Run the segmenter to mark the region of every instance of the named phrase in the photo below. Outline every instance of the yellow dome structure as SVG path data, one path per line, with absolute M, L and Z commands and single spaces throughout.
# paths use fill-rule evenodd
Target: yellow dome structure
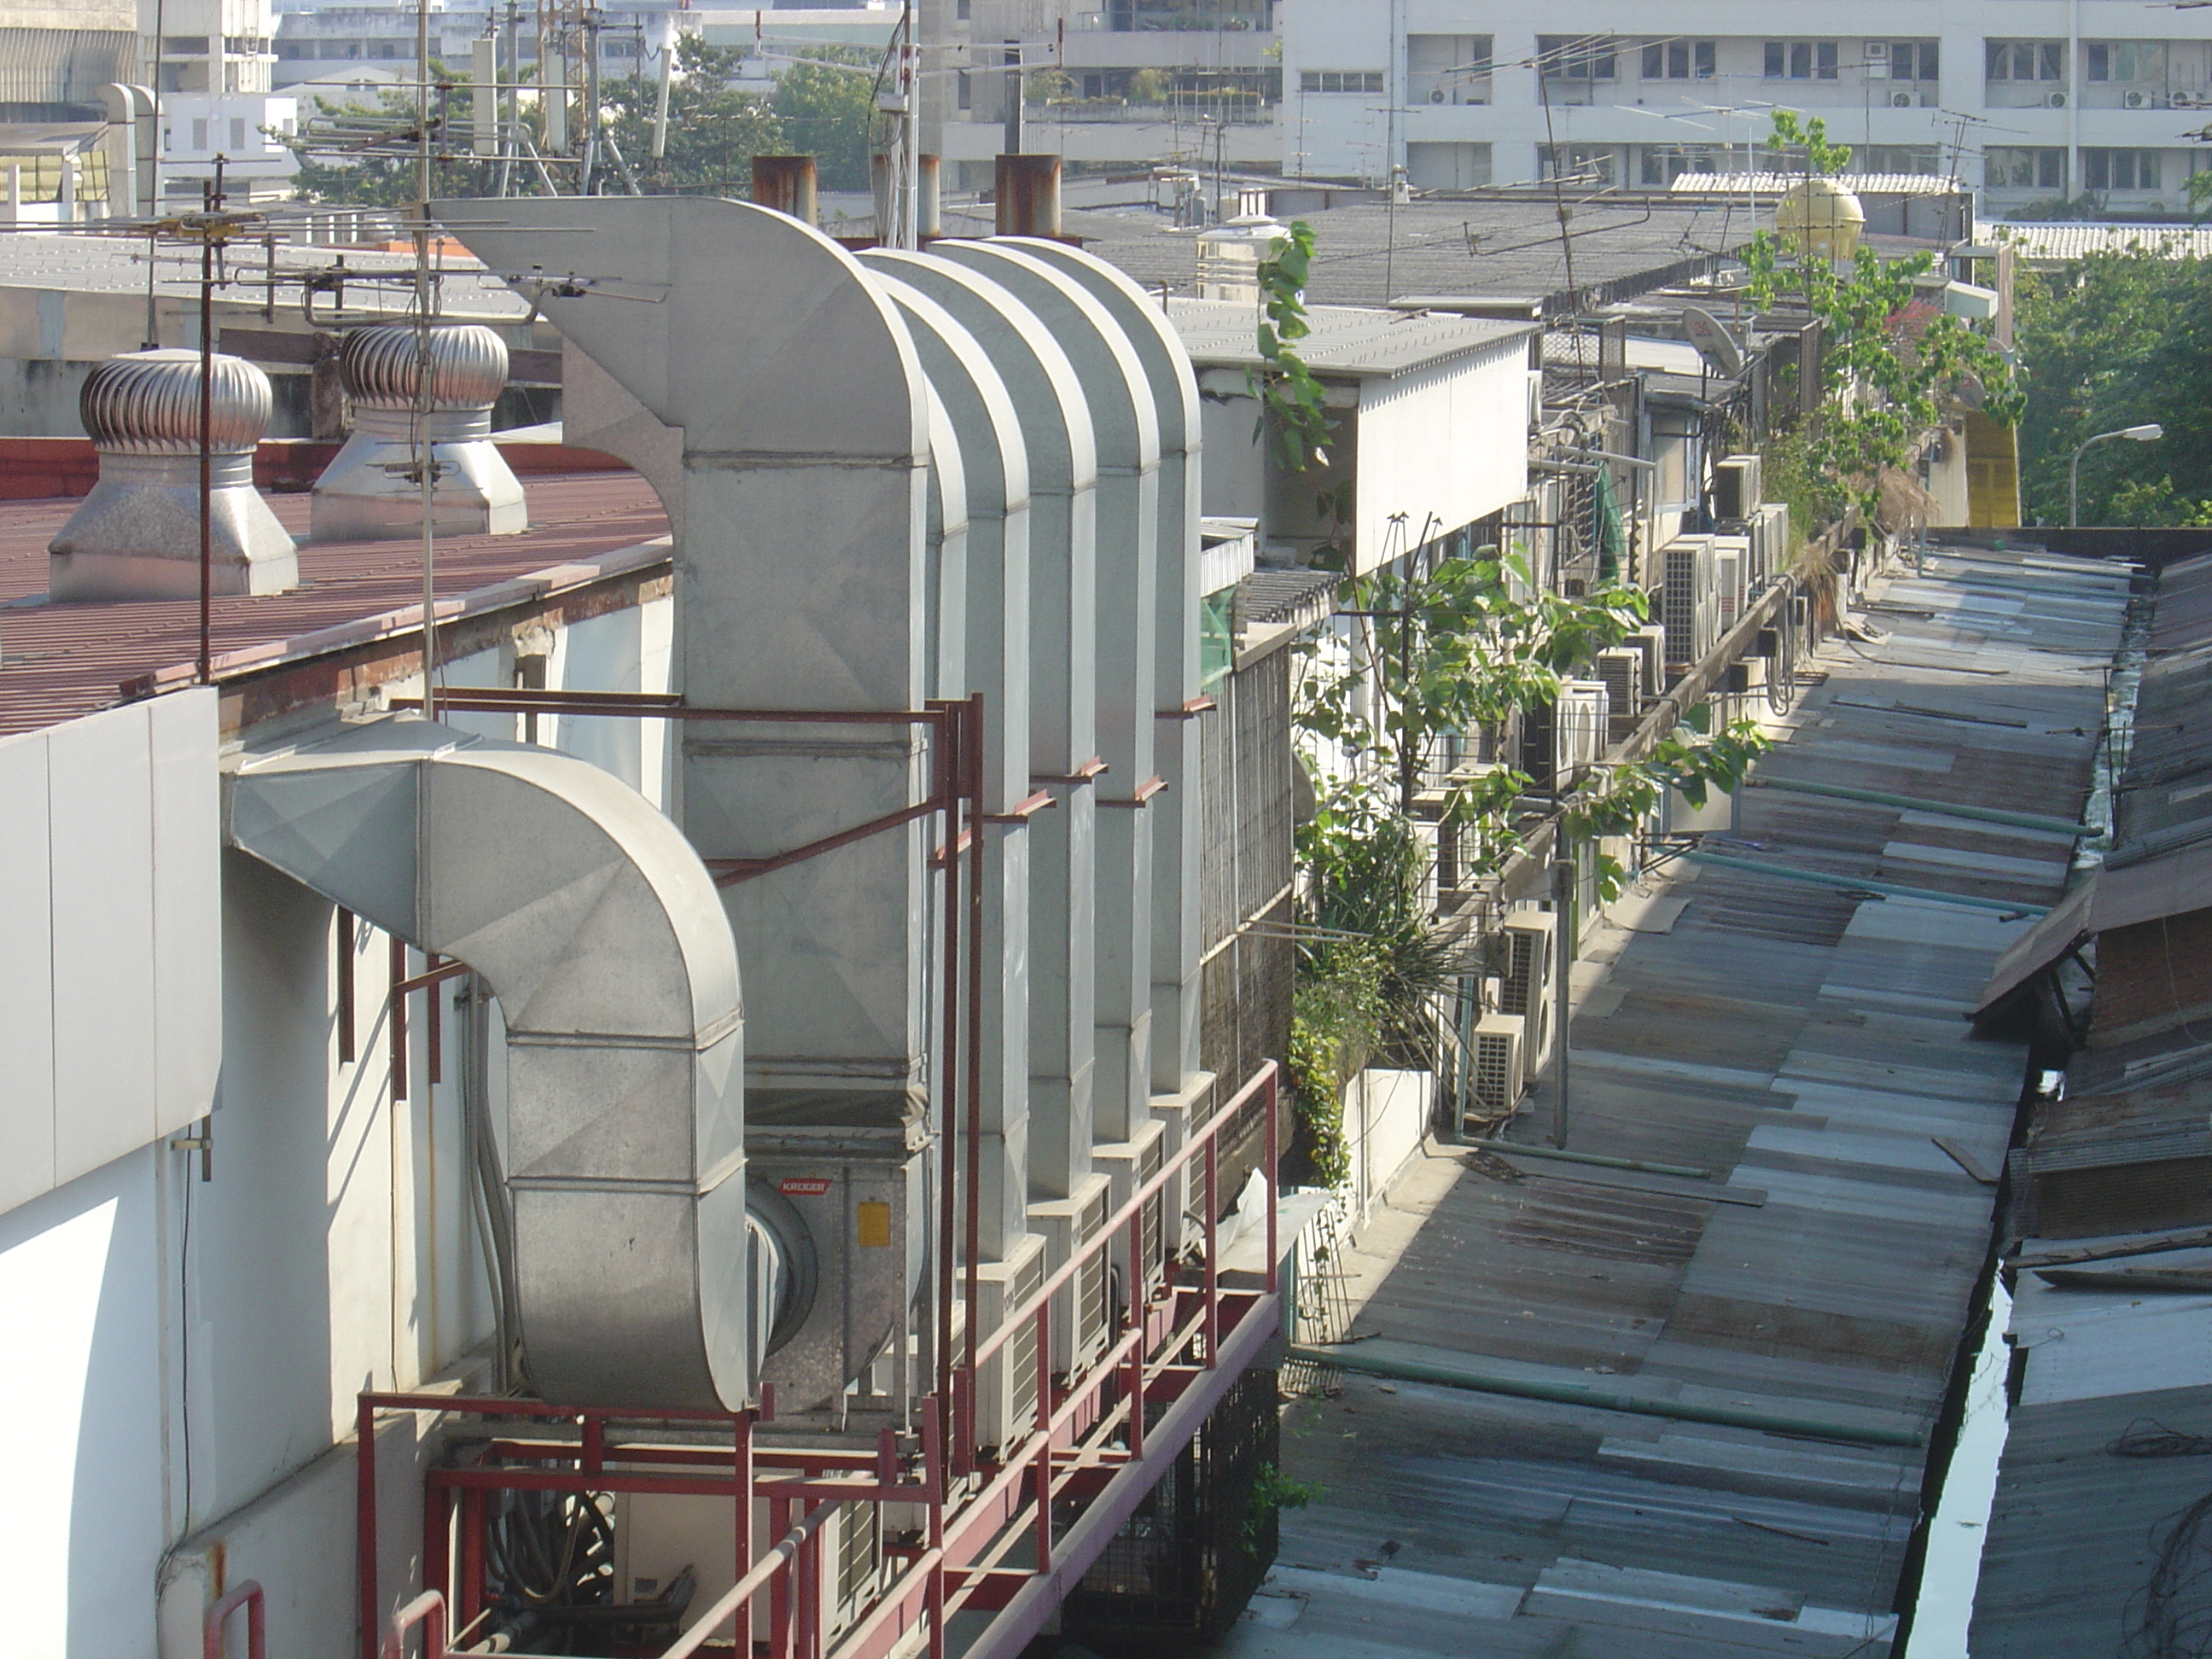
M 1776 226 L 1781 238 L 1799 251 L 1819 255 L 1833 262 L 1853 258 L 1863 230 L 1865 215 L 1856 196 L 1833 178 L 1808 175 L 1784 192 L 1777 206 Z

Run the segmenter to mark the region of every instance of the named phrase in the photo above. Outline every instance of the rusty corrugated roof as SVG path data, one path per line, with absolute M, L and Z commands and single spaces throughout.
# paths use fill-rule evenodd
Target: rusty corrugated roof
M 126 680 L 188 672 L 198 652 L 198 600 L 46 605 L 47 544 L 77 504 L 70 499 L 0 501 L 0 734 L 36 729 L 114 704 Z M 527 485 L 532 526 L 520 535 L 444 538 L 435 548 L 441 603 L 535 574 L 594 563 L 666 534 L 666 519 L 649 484 L 634 472 L 601 472 L 532 478 Z M 422 561 L 418 543 L 405 541 L 301 544 L 301 587 L 283 596 L 217 599 L 213 604 L 212 650 L 236 667 L 276 661 L 288 647 L 350 624 L 365 624 L 412 608 L 419 617 Z M 304 536 L 311 502 L 306 494 L 270 496 L 277 516 L 295 536 Z M 665 558 L 665 547 L 638 556 Z M 573 568 L 570 582 L 590 574 Z

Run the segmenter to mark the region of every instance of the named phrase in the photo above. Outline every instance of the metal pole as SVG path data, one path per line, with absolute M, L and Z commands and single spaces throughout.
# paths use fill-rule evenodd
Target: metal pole
M 211 478 L 213 321 L 212 305 L 215 191 L 212 186 L 204 186 L 204 201 L 209 210 L 201 234 L 203 253 L 200 297 L 200 375 L 198 465 L 198 525 L 199 592 L 198 681 L 204 685 L 211 683 L 212 489 Z
M 1552 894 L 1554 903 L 1554 940 L 1555 952 L 1553 994 L 1555 1094 L 1552 1145 L 1564 1149 L 1569 1133 L 1571 973 L 1575 955 L 1573 939 L 1577 868 L 1571 857 L 1561 857 L 1550 864 Z
M 415 401 L 415 460 L 417 470 L 421 518 L 423 713 L 427 720 L 437 720 L 435 676 L 436 656 L 434 550 L 432 517 L 434 485 L 434 452 L 429 428 L 432 404 L 431 349 L 429 331 L 431 309 L 429 208 L 432 193 L 432 168 L 429 132 L 429 70 L 428 0 L 417 0 L 417 194 L 415 240 L 418 381 Z

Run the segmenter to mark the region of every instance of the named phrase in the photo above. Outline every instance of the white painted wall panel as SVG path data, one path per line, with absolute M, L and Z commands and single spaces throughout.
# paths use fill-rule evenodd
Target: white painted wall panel
M 1492 352 L 1392 378 L 1362 381 L 1358 414 L 1358 470 L 1356 507 L 1358 545 L 1363 571 L 1420 543 L 1425 521 L 1431 536 L 1453 531 L 1518 500 L 1527 493 L 1527 409 L 1525 343 L 1516 340 Z M 1403 533 L 1394 534 L 1389 521 L 1397 514 L 1407 514 Z
M 167 1135 L 208 1114 L 214 1100 L 222 1055 L 221 978 L 220 781 L 216 765 L 218 694 L 210 686 L 161 697 L 147 703 L 151 799 L 155 1030 L 155 1135 Z
M 153 1139 L 155 1131 L 152 808 L 147 708 L 133 705 L 68 723 L 49 732 L 55 1081 L 55 1178 L 65 1182 Z
M 54 1177 L 52 1023 L 46 735 L 39 732 L 0 742 L 0 1214 L 52 1188 Z
M 16 1597 L 3 1647 L 14 1659 L 155 1659 L 155 1587 L 163 1547 L 166 1489 L 161 1428 L 161 1296 L 163 1276 L 155 1152 L 146 1148 L 0 1217 L 0 1302 L 17 1329 L 36 1333 L 35 1362 L 0 1365 L 0 1413 L 27 1427 L 11 1450 L 9 1503 L 0 1508 L 0 1582 L 38 1591 Z

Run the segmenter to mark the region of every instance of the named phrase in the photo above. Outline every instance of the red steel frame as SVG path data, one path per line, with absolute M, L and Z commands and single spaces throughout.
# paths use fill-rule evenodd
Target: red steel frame
M 1276 1329 L 1278 1070 L 1270 1060 L 994 1333 L 978 1333 L 984 824 L 1020 825 L 1055 802 L 1042 789 L 1001 815 L 984 811 L 983 698 L 931 702 L 923 711 L 740 710 L 692 708 L 665 694 L 449 689 L 440 696 L 442 710 L 805 724 L 922 726 L 931 741 L 931 790 L 922 801 L 768 859 L 708 860 L 720 886 L 752 878 L 927 817 L 942 815 L 941 837 L 930 865 L 944 872 L 943 1100 L 935 1390 L 922 1401 L 919 1453 L 902 1460 L 887 1430 L 873 1452 L 773 1449 L 757 1444 L 756 1425 L 773 1416 L 772 1394 L 757 1411 L 632 1413 L 514 1400 L 364 1392 L 358 1414 L 358 1566 L 363 1659 L 400 1659 L 405 1632 L 421 1624 L 426 1659 L 446 1653 L 449 1589 L 463 1640 L 483 1613 L 484 1493 L 496 1489 L 728 1495 L 736 1504 L 736 1584 L 663 1657 L 682 1659 L 766 1590 L 774 1659 L 823 1659 L 825 1636 L 812 1616 L 821 1580 L 821 1526 L 841 1503 L 919 1504 L 928 1513 L 923 1546 L 886 1552 L 907 1563 L 836 1644 L 837 1659 L 873 1659 L 923 1626 L 933 1659 L 943 1655 L 945 1620 L 964 1607 L 1006 1610 L 983 1644 L 1016 1653 L 1190 1438 L 1202 1418 Z M 386 1626 L 380 1612 L 374 1426 L 380 1408 L 573 1423 L 577 1439 L 489 1441 L 466 1466 L 430 1472 L 425 1505 L 425 1591 Z M 1218 1274 L 1218 1138 L 1254 1098 L 1265 1098 L 1268 1204 L 1264 1288 L 1224 1289 Z M 1119 1336 L 1078 1376 L 1056 1387 L 1051 1367 L 1052 1304 L 1084 1267 L 1126 1237 L 1129 1293 Z M 1204 1167 L 1203 1270 L 1197 1285 L 1177 1284 L 1170 1267 L 1158 1292 L 1146 1296 L 1145 1206 L 1194 1160 Z M 1018 1334 L 1036 1330 L 1036 1425 L 1018 1447 L 989 1462 L 975 1443 L 978 1376 Z M 434 959 L 411 977 L 397 940 L 391 970 L 395 1096 L 404 1089 L 405 997 L 466 968 Z M 728 1449 L 608 1441 L 612 1425 L 729 1425 Z M 951 1340 L 956 1228 L 962 1235 L 967 1322 L 957 1364 Z M 750 1494 L 767 1501 L 775 1542 L 757 1563 Z M 1055 1516 L 1073 1503 L 1085 1507 L 1064 1535 L 1054 1533 Z M 428 1031 L 432 1082 L 439 1063 L 434 997 Z M 1030 1540 L 1035 1568 L 1000 1565 Z M 1134 1401 L 1166 1409 L 1153 1426 Z
M 771 1659 L 878 1659 L 919 1630 L 933 1659 L 943 1659 L 947 1620 L 963 1608 L 1000 1613 L 969 1659 L 1018 1654 L 1279 1326 L 1275 1165 L 1280 1151 L 1278 1068 L 1271 1060 L 991 1334 L 953 1370 L 954 1411 L 933 1395 L 920 1414 L 919 1450 L 902 1455 L 887 1427 L 872 1449 L 763 1446 L 756 1431 L 772 1410 L 614 1412 L 519 1400 L 374 1392 L 360 1395 L 357 1430 L 358 1563 L 364 1659 L 398 1659 L 404 1631 L 424 1625 L 423 1659 L 443 1659 L 449 1595 L 456 1638 L 465 1639 L 485 1610 L 484 1494 L 496 1490 L 724 1495 L 736 1505 L 735 1585 L 692 1621 L 661 1659 L 686 1659 L 734 1616 L 750 1630 L 764 1592 Z M 1147 1283 L 1142 1224 L 1146 1205 L 1191 1162 L 1200 1163 L 1212 1190 L 1221 1137 L 1255 1098 L 1265 1103 L 1267 1198 L 1265 1267 L 1252 1285 L 1223 1283 L 1216 1202 L 1206 1205 L 1200 1278 L 1129 1301 L 1117 1336 L 1074 1377 L 1057 1379 L 1050 1368 L 1054 1302 L 1091 1259 L 1125 1248 L 1132 1286 Z M 468 1461 L 428 1474 L 423 1553 L 426 1591 L 387 1624 L 380 1616 L 374 1435 L 376 1413 L 393 1409 L 573 1425 L 574 1438 L 500 1437 L 471 1447 Z M 915 1505 L 926 1514 L 922 1541 L 885 1549 L 902 1565 L 832 1646 L 815 1616 L 823 1569 L 821 1527 L 837 1505 L 864 1502 Z M 972 1442 L 978 1373 L 1026 1329 L 1036 1333 L 1037 1419 L 1018 1443 L 990 1460 Z M 652 1426 L 728 1425 L 727 1447 L 656 1444 L 639 1431 Z M 767 1502 L 774 1544 L 760 1552 L 750 1518 L 753 1498 Z M 949 1446 L 939 1431 L 948 1415 L 960 1432 Z

